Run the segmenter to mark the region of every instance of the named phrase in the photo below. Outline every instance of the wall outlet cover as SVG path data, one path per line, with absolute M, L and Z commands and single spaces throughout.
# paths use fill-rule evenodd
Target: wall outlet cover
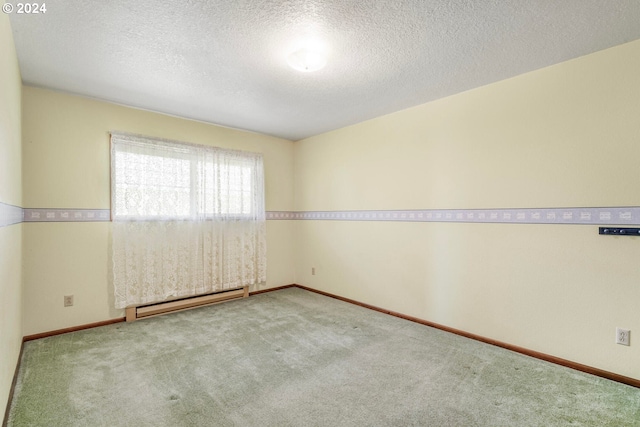
M 73 295 L 65 295 L 64 298 L 64 307 L 66 307 L 73 306 L 74 302 L 74 298 Z
M 616 328 L 616 343 L 619 344 L 629 346 L 630 344 L 630 330 L 620 328 Z

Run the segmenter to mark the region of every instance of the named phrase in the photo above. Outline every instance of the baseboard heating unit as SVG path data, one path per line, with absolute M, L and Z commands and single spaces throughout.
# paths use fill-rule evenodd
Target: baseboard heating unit
M 126 317 L 126 321 L 129 322 L 144 318 L 165 314 L 218 303 L 225 301 L 241 298 L 246 298 L 249 294 L 249 286 L 210 294 L 191 297 L 177 300 L 140 306 L 128 307 L 125 309 Z

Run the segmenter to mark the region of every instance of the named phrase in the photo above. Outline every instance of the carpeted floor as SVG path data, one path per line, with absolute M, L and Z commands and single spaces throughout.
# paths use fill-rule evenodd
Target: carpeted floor
M 8 426 L 452 426 L 640 426 L 640 390 L 366 309 L 292 287 L 231 302 L 127 324 L 123 323 L 26 342 Z

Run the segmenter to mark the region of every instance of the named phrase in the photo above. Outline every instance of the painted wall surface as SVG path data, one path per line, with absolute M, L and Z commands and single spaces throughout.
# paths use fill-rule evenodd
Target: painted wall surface
M 15 49 L 8 16 L 0 13 L 0 88 L 0 203 L 21 207 L 22 201 L 21 108 L 21 81 Z M 22 337 L 22 294 L 21 290 L 22 238 L 22 224 L 0 226 L 0 410 L 3 417 L 20 349 Z
M 292 210 L 293 142 L 282 139 L 220 127 L 51 91 L 25 86 L 23 92 L 24 208 L 65 208 L 110 209 L 109 131 L 116 130 L 189 142 L 264 153 L 266 210 Z M 114 309 L 110 276 L 110 222 L 82 223 L 57 223 L 24 223 L 24 293 L 25 303 L 23 331 L 25 335 L 85 324 L 123 316 L 123 311 Z M 290 221 L 267 221 L 268 260 L 267 288 L 293 283 L 293 225 Z M 75 295 L 74 307 L 63 307 L 63 295 Z
M 527 208 L 640 206 L 640 120 L 640 40 L 624 45 L 295 143 L 294 199 L 296 211 L 345 210 Z M 599 236 L 597 226 L 589 225 L 376 222 L 304 220 L 296 222 L 296 282 L 301 284 L 508 343 L 640 379 L 640 343 L 634 341 L 633 335 L 640 332 L 640 237 Z M 632 329 L 631 347 L 614 344 L 616 326 Z

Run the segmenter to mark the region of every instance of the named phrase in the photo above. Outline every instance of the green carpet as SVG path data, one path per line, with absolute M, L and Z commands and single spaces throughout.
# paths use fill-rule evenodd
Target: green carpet
M 640 426 L 640 390 L 312 293 L 295 287 L 239 300 L 126 324 L 122 323 L 28 342 L 25 346 L 8 426 L 416 426 Z

